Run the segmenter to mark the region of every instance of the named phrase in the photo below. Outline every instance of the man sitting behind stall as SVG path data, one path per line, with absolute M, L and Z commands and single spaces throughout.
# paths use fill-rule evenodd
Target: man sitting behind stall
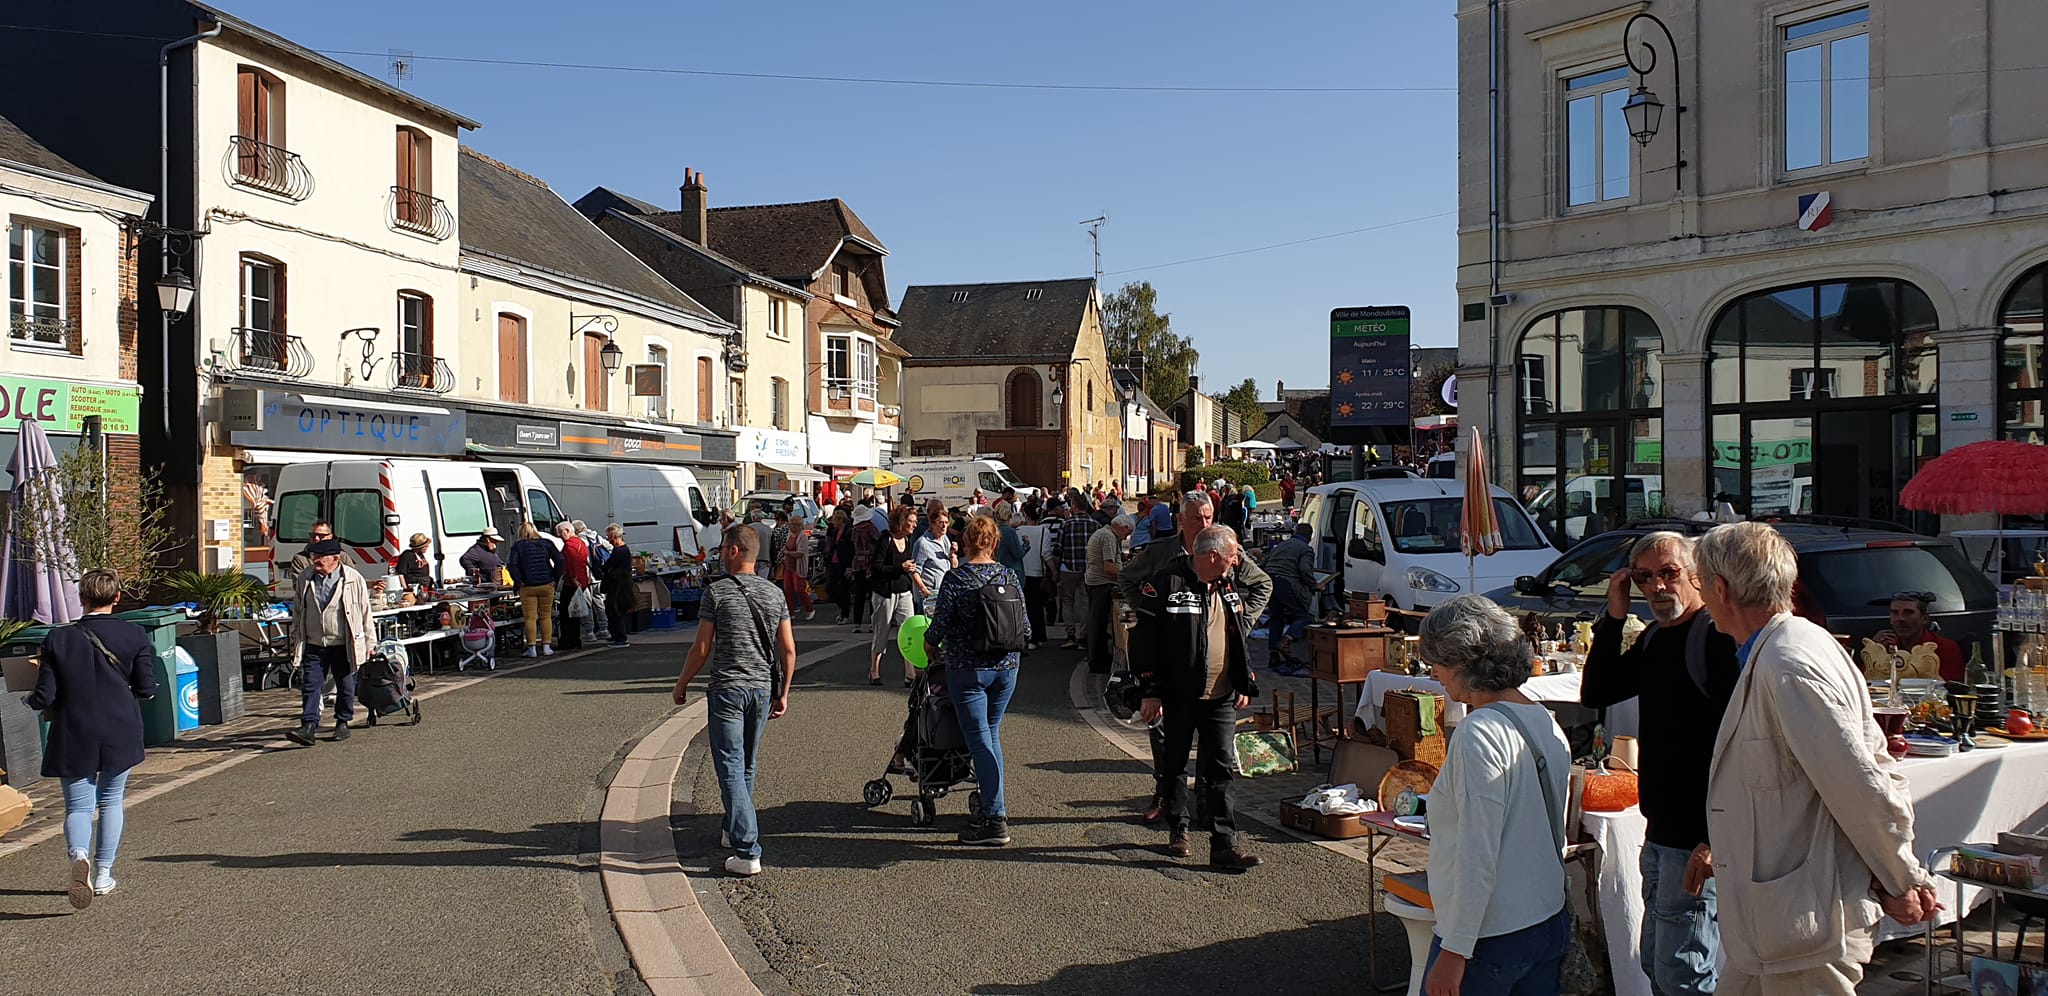
M 1689 538 L 1667 530 L 1638 538 L 1629 552 L 1630 565 L 1609 578 L 1607 612 L 1597 621 L 1582 680 L 1581 704 L 1603 709 L 1640 696 L 1640 807 L 1648 826 L 1640 860 L 1646 915 L 1641 926 L 1640 961 L 1656 992 L 1665 996 L 1691 996 L 1715 992 L 1720 940 L 1711 851 L 1707 837 L 1706 787 L 1718 728 L 1740 671 L 1735 640 L 1713 628 L 1700 588 Z M 1624 623 L 1630 613 L 1630 587 L 1640 588 L 1655 620 L 1626 652 L 1621 649 Z
M 459 559 L 460 566 L 466 575 L 478 578 L 485 584 L 499 584 L 503 573 L 502 560 L 496 550 L 503 538 L 495 528 L 485 528 L 474 544 Z
M 1894 593 L 1889 604 L 1890 628 L 1875 634 L 1875 639 L 1886 647 L 1901 648 L 1908 651 L 1930 642 L 1935 644 L 1940 663 L 1940 676 L 1944 681 L 1961 682 L 1966 680 L 1965 654 L 1957 642 L 1932 631 L 1928 608 L 1935 596 L 1924 591 Z

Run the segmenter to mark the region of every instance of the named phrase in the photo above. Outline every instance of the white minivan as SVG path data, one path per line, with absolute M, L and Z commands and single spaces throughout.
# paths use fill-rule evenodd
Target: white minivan
M 331 522 L 344 549 L 344 561 L 372 580 L 386 575 L 412 533 L 426 533 L 432 542 L 427 554 L 437 579 L 461 580 L 459 560 L 486 528 L 495 528 L 507 543 L 516 538 L 522 522 L 530 521 L 546 535 L 564 518 L 545 484 L 524 465 L 424 459 L 345 459 L 286 464 L 279 472 L 274 509 L 274 563 L 286 564 L 304 550 L 312 522 L 323 519 Z
M 608 523 L 622 526 L 631 549 L 696 552 L 678 549 L 677 526 L 705 526 L 717 521 L 694 473 L 682 467 L 588 461 L 526 460 L 526 464 L 547 486 L 567 518 L 583 520 L 587 526 L 602 533 Z
M 964 504 L 972 501 L 978 491 L 983 501 L 994 502 L 1006 488 L 1014 488 L 1021 500 L 1037 493 L 1037 488 L 1025 485 L 995 453 L 970 456 L 942 456 L 903 458 L 893 462 L 887 469 L 906 480 L 906 486 L 922 497 L 936 497 L 950 504 Z
M 1517 576 L 1542 572 L 1557 556 L 1527 511 L 1501 487 L 1491 487 L 1494 511 L 1504 542 L 1503 549 L 1490 556 L 1476 558 L 1469 568 L 1460 546 L 1464 485 L 1454 480 L 1411 478 L 1355 481 L 1323 485 L 1310 489 L 1300 521 L 1311 524 L 1318 570 L 1341 571 L 1345 591 L 1383 593 L 1391 606 L 1424 611 L 1457 594 L 1485 592 L 1512 583 Z

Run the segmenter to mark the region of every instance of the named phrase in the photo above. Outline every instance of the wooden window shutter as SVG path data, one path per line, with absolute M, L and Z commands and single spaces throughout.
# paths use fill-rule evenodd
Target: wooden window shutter
M 608 400 L 605 396 L 605 382 L 601 362 L 602 338 L 585 334 L 583 338 L 583 349 L 585 409 L 592 411 L 604 411 L 608 409 Z
M 396 156 L 395 185 L 400 188 L 395 194 L 396 207 L 398 219 L 403 222 L 419 223 L 423 215 L 416 193 L 422 191 L 419 174 L 419 135 L 411 129 L 399 126 L 396 133 Z
M 501 313 L 498 317 L 499 400 L 524 404 L 527 400 L 526 379 L 526 338 L 523 320 L 514 315 Z
M 698 357 L 697 363 L 698 423 L 709 424 L 713 422 L 713 363 L 710 357 Z

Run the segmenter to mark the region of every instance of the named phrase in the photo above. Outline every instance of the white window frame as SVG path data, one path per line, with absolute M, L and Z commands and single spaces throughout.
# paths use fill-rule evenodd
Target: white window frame
M 1781 175 L 1790 176 L 1857 168 L 1869 163 L 1874 153 L 1878 130 L 1871 123 L 1876 107 L 1877 48 L 1872 34 L 1873 20 L 1868 4 L 1845 4 L 1804 10 L 1779 17 L 1774 28 L 1779 94 L 1777 103 L 1779 152 L 1778 168 Z M 1834 159 L 1835 130 L 1833 122 L 1834 90 L 1834 43 L 1859 36 L 1865 38 L 1867 77 L 1863 82 L 1865 121 L 1863 130 L 1864 146 L 1862 155 L 1841 159 Z M 1792 54 L 1818 48 L 1820 68 L 1817 82 L 1819 89 L 1819 161 L 1794 167 L 1790 162 L 1793 85 L 1787 61 Z M 1861 19 L 1799 37 L 1791 37 L 1795 30 L 1846 15 L 1861 15 Z
M 15 345 L 68 352 L 68 328 L 64 339 L 53 343 L 38 342 L 13 328 L 16 317 L 30 321 L 53 321 L 62 329 L 72 317 L 69 306 L 68 277 L 69 250 L 67 229 L 18 217 L 10 223 L 8 284 L 9 318 L 9 338 Z M 37 262 L 31 258 L 37 236 L 46 237 L 54 248 L 55 263 Z M 49 312 L 50 305 L 36 301 L 34 291 L 46 280 L 55 280 L 56 300 L 54 315 Z M 23 255 L 18 260 L 15 255 L 17 248 Z M 16 267 L 21 267 L 20 277 L 16 273 Z
M 789 407 L 789 380 L 779 377 L 770 377 L 771 399 L 771 424 L 774 429 L 788 431 Z
M 670 377 L 668 361 L 670 351 L 666 342 L 650 341 L 645 344 L 646 363 L 660 368 L 661 393 L 644 399 L 647 403 L 647 413 L 649 418 L 658 421 L 669 421 L 669 411 Z
M 1557 405 L 1547 392 L 1548 382 L 1546 367 L 1547 356 L 1524 354 L 1519 359 L 1518 365 L 1519 395 L 1523 414 L 1555 414 Z M 1540 400 L 1548 407 L 1542 412 L 1533 411 L 1529 406 L 1530 400 Z
M 240 321 L 246 323 L 251 321 L 251 301 L 264 300 L 270 305 L 271 327 L 264 328 L 249 324 L 242 326 L 251 330 L 273 334 L 283 334 L 284 330 L 276 319 L 280 302 L 277 293 L 278 282 L 277 274 L 284 269 L 281 264 L 266 258 L 259 258 L 252 255 L 243 255 L 240 260 Z M 253 283 L 248 273 L 257 267 L 271 272 L 270 284 L 271 296 L 259 299 L 252 293 Z
M 771 295 L 767 300 L 767 319 L 765 331 L 768 337 L 783 341 L 790 340 L 790 334 L 786 325 L 784 311 L 787 302 Z
M 397 352 L 414 356 L 426 356 L 431 354 L 426 337 L 430 320 L 429 313 L 432 307 L 432 299 L 423 293 L 407 290 L 397 292 Z M 407 324 L 407 306 L 409 302 L 417 303 L 418 307 L 417 321 Z
M 864 336 L 857 336 L 855 345 L 856 367 L 854 390 L 857 396 L 863 396 L 871 400 L 877 398 L 879 377 L 878 366 L 878 346 L 874 339 Z
M 736 427 L 746 425 L 745 381 L 743 375 L 729 373 L 726 406 L 727 427 Z
M 1628 203 L 1633 200 L 1636 184 L 1634 142 L 1623 119 L 1618 135 L 1610 135 L 1603 117 L 1613 95 L 1619 95 L 1624 102 L 1631 91 L 1632 75 L 1625 63 L 1575 68 L 1561 75 L 1558 84 L 1562 99 L 1559 134 L 1561 141 L 1559 161 L 1563 203 L 1568 211 L 1585 211 Z M 1590 101 L 1594 111 L 1592 143 L 1594 158 L 1591 198 L 1579 200 L 1577 179 L 1572 172 L 1574 133 L 1572 129 L 1572 107 L 1582 101 Z M 1623 143 L 1621 153 L 1627 163 L 1626 173 L 1618 177 L 1608 177 L 1605 165 L 1610 137 Z M 1619 118 L 1622 112 L 1617 102 L 1611 112 Z M 1619 183 L 1621 190 L 1610 192 L 1609 186 Z
M 854 397 L 875 400 L 878 393 L 878 345 L 873 337 L 855 332 L 835 332 L 826 335 L 825 385 L 830 398 Z M 834 364 L 835 349 L 844 358 L 842 363 Z M 844 374 L 834 374 L 835 366 L 844 367 Z
M 1838 397 L 1838 374 L 1836 369 L 1831 367 L 1796 367 L 1789 371 L 1789 399 L 1796 401 L 1831 400 Z

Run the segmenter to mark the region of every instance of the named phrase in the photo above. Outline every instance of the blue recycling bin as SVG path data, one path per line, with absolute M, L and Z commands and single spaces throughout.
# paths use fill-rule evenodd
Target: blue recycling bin
M 190 654 L 182 647 L 174 647 L 171 653 L 175 668 L 174 700 L 176 730 L 180 733 L 195 729 L 199 724 L 199 667 Z

